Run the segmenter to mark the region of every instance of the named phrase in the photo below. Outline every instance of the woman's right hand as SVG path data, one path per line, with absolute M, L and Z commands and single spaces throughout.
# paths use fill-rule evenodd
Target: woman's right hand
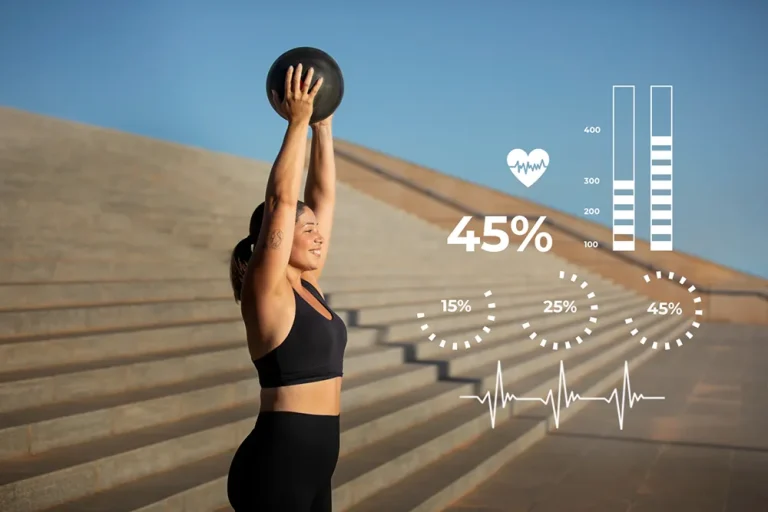
M 310 68 L 302 84 L 301 78 L 303 69 L 301 62 L 295 69 L 291 66 L 287 69 L 285 80 L 285 97 L 280 103 L 279 96 L 275 90 L 272 90 L 274 104 L 279 106 L 279 114 L 291 123 L 297 123 L 308 124 L 313 112 L 313 102 L 323 82 L 322 76 L 310 89 L 314 73 L 314 69 Z

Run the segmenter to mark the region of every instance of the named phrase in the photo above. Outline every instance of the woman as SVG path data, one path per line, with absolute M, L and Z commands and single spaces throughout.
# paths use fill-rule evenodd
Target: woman
M 261 388 L 260 412 L 254 428 L 237 450 L 229 470 L 228 493 L 230 503 L 236 511 L 281 512 L 331 512 L 331 480 L 339 455 L 339 424 L 341 381 L 347 336 L 346 325 L 325 302 L 318 283 L 327 255 L 335 202 L 335 167 L 330 118 L 313 125 L 310 164 L 303 202 L 298 200 L 305 159 L 307 133 L 315 96 L 322 85 L 322 78 L 310 89 L 314 72 L 311 68 L 302 84 L 302 67 L 287 70 L 285 95 L 280 114 L 289 122 L 283 144 L 271 170 L 264 201 L 252 214 L 249 237 L 239 242 L 232 254 L 231 275 L 235 298 L 240 302 L 251 357 L 258 371 Z

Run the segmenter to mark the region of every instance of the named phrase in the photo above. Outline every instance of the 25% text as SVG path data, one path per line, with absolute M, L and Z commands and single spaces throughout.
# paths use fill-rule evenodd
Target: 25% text
M 571 300 L 546 300 L 543 302 L 545 306 L 543 313 L 576 313 L 578 310 L 575 302 Z
M 457 224 L 447 238 L 447 245 L 464 245 L 467 252 L 474 252 L 476 246 L 480 245 L 481 250 L 494 253 L 506 250 L 510 242 L 510 237 L 504 225 L 509 224 L 511 233 L 517 236 L 524 236 L 523 240 L 517 248 L 517 252 L 523 252 L 533 240 L 534 246 L 539 252 L 547 252 L 552 248 L 553 240 L 550 233 L 539 231 L 547 216 L 540 216 L 531 228 L 529 221 L 525 216 L 519 215 L 510 219 L 506 216 L 484 216 L 483 238 L 494 238 L 499 240 L 495 243 L 485 242 L 471 230 L 464 231 L 473 218 L 472 216 L 464 216 Z

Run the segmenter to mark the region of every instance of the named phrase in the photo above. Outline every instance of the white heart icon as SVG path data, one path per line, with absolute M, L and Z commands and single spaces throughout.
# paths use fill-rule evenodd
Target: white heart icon
M 513 175 L 526 187 L 530 187 L 540 179 L 547 169 L 549 162 L 549 156 L 547 152 L 542 149 L 535 149 L 528 154 L 521 149 L 514 149 L 507 154 L 507 163 Z

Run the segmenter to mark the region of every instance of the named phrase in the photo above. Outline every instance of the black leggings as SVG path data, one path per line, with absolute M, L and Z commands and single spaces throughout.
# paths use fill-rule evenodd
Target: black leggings
M 291 412 L 261 412 L 252 431 L 241 444 L 234 457 L 229 470 L 227 491 L 230 503 L 236 512 L 332 512 L 332 495 L 331 478 L 335 470 L 339 455 L 340 429 L 339 416 L 315 415 Z

